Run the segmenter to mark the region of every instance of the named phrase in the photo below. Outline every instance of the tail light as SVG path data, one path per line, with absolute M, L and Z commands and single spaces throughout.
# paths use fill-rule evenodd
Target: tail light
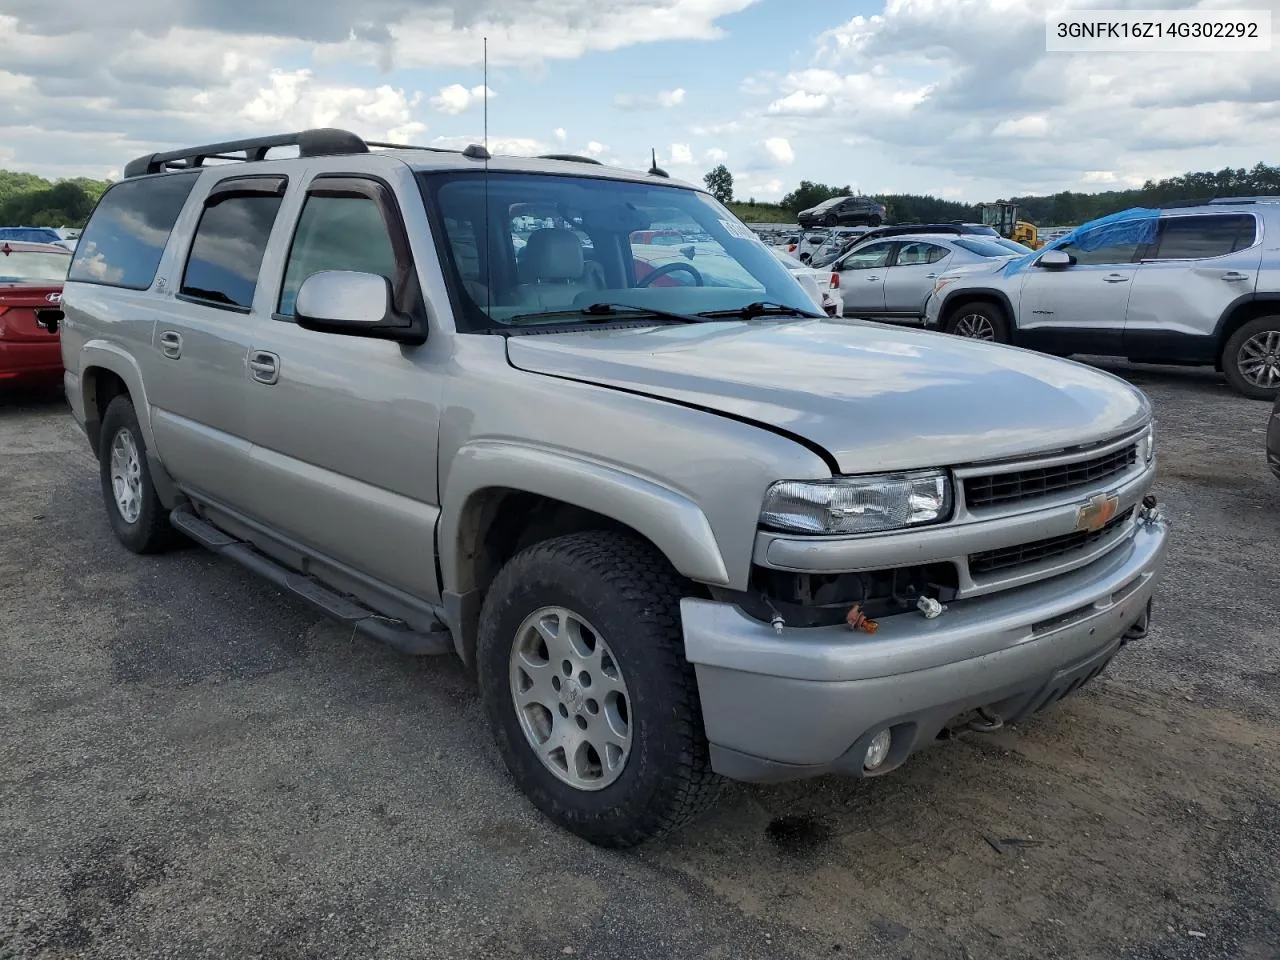
M 787 253 L 793 253 L 797 248 L 797 244 L 789 244 Z
M 830 289 L 840 289 L 840 276 L 838 272 L 832 272 L 830 279 Z

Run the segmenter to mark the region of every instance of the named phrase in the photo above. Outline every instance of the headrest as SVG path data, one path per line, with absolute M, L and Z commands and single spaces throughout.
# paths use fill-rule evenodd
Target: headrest
M 521 272 L 532 281 L 576 280 L 582 277 L 584 267 L 584 260 L 582 243 L 576 234 L 566 229 L 540 229 L 531 234 L 521 255 Z

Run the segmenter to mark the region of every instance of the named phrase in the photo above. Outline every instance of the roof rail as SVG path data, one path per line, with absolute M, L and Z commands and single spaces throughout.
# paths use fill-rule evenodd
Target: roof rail
M 1274 195 L 1268 196 L 1234 197 L 1227 197 L 1215 198 L 1209 201 L 1210 204 L 1243 204 L 1266 203 L 1280 203 L 1280 196 Z
M 139 157 L 127 164 L 122 174 L 126 178 L 200 167 L 209 159 L 250 162 L 268 159 L 268 153 L 275 148 L 297 146 L 300 157 L 313 157 L 369 153 L 370 148 L 416 150 L 463 155 L 473 159 L 488 159 L 488 152 L 475 144 L 462 151 L 440 147 L 421 146 L 377 141 L 366 141 L 355 133 L 337 128 L 317 128 L 297 132 L 196 146 Z
M 598 165 L 602 165 L 600 160 L 589 157 L 570 154 L 558 153 L 538 155 L 537 159 L 543 159 L 593 164 Z
M 1200 206 L 1242 204 L 1269 203 L 1280 203 L 1280 195 L 1269 196 L 1213 197 L 1170 201 L 1156 205 L 1156 209 L 1175 209 Z

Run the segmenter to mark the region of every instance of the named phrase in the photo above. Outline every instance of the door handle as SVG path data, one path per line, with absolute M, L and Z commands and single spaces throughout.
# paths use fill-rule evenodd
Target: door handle
M 178 359 L 181 354 L 182 337 L 176 331 L 164 331 L 159 338 L 159 343 L 162 354 L 166 357 L 172 359 Z
M 1112 274 L 1103 278 L 1105 282 L 1112 283 L 1128 282 L 1129 277 L 1118 274 Z
M 280 369 L 279 357 L 273 353 L 255 350 L 250 353 L 248 361 L 248 366 L 254 380 L 266 384 L 274 384 L 278 381 Z
M 880 280 L 881 278 L 877 276 L 871 276 L 867 278 L 868 282 L 875 282 Z
M 937 275 L 936 273 L 930 273 L 925 275 L 926 280 L 927 279 L 936 279 Z
M 1222 274 L 1221 280 L 1222 279 L 1229 282 L 1235 282 L 1244 281 L 1250 279 L 1249 275 L 1234 271 Z

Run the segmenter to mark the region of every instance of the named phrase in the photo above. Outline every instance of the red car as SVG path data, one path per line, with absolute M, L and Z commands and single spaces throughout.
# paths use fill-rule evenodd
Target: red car
M 61 321 L 61 292 L 71 258 L 71 252 L 59 245 L 0 240 L 0 384 L 22 383 L 60 382 L 63 370 L 59 337 L 53 321 Z

